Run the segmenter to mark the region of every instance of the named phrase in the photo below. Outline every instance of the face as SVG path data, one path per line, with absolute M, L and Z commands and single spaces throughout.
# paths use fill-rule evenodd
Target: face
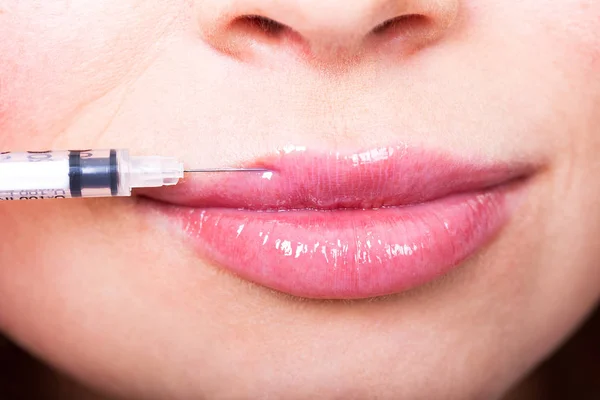
M 262 167 L 266 171 L 188 175 L 179 186 L 135 192 L 132 198 L 0 202 L 0 330 L 41 358 L 86 383 L 112 394 L 145 398 L 413 398 L 492 398 L 500 395 L 562 341 L 589 312 L 600 294 L 597 239 L 600 234 L 599 184 L 600 118 L 600 3 L 588 0 L 463 1 L 453 0 L 278 1 L 268 0 L 127 0 L 31 1 L 0 0 L 0 149 L 13 151 L 82 148 L 126 148 L 138 155 L 174 156 L 190 167 Z

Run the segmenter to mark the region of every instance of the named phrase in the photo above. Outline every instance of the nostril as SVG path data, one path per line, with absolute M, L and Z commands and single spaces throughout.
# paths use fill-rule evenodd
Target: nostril
M 272 19 L 258 15 L 245 15 L 235 19 L 231 23 L 231 28 L 251 34 L 257 34 L 262 35 L 266 38 L 275 38 L 280 36 L 290 30 L 288 27 Z
M 402 15 L 388 20 L 375 27 L 372 31 L 372 34 L 378 36 L 405 36 L 423 33 L 431 29 L 431 21 L 426 16 L 419 14 L 408 14 L 406 15 Z
M 247 40 L 255 44 L 264 44 L 270 46 L 275 46 L 296 51 L 307 52 L 307 43 L 303 40 L 301 35 L 289 26 L 267 17 L 260 15 L 249 14 L 240 16 L 232 20 L 227 26 L 227 30 L 236 37 L 243 40 L 237 41 L 237 50 L 238 54 L 253 51 L 257 49 Z M 227 52 L 234 53 L 231 48 L 227 48 Z

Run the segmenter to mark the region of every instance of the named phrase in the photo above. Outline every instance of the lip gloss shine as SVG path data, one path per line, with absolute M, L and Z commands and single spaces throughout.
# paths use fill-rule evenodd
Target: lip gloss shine
M 253 163 L 272 171 L 268 173 L 213 177 L 207 180 L 186 182 L 180 187 L 149 194 L 160 210 L 177 222 L 200 256 L 253 282 L 294 295 L 313 298 L 352 299 L 378 296 L 400 292 L 428 282 L 448 272 L 488 242 L 508 220 L 512 209 L 509 204 L 523 185 L 518 184 L 530 167 L 509 165 L 505 163 L 476 163 L 462 161 L 445 155 L 402 147 L 388 147 L 350 154 L 288 151 Z

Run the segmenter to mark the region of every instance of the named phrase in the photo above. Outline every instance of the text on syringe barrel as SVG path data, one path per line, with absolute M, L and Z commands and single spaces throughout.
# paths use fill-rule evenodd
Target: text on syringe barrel
M 27 152 L 20 153 L 12 152 L 0 152 L 0 200 L 21 200 L 59 198 L 129 196 L 131 189 L 120 184 L 119 161 L 125 155 L 123 150 L 112 150 L 57 151 Z

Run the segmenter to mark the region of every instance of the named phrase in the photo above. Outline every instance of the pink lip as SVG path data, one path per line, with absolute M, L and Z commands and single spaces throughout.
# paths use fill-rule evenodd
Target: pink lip
M 173 188 L 144 193 L 164 203 L 157 208 L 178 220 L 200 255 L 246 279 L 279 291 L 302 297 L 340 299 L 364 298 L 397 293 L 431 281 L 450 271 L 488 242 L 509 218 L 514 198 L 521 186 L 517 184 L 531 171 L 530 167 L 488 162 L 460 161 L 447 156 L 403 147 L 388 147 L 352 154 L 320 153 L 291 149 L 253 164 L 267 167 L 271 172 L 215 174 L 198 177 Z

